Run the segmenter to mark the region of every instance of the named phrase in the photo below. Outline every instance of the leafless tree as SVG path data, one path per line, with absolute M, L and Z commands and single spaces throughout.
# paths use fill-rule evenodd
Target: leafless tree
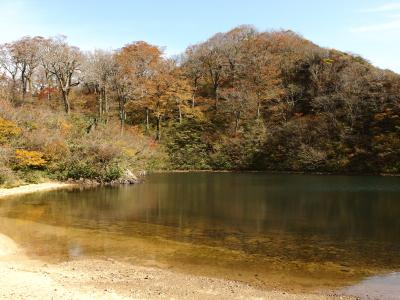
M 10 92 L 11 96 L 11 101 L 15 101 L 16 96 L 17 82 L 17 77 L 19 70 L 17 62 L 14 59 L 10 48 L 10 44 L 4 44 L 0 46 L 0 68 L 3 74 L 5 74 L 4 78 L 9 78 L 11 82 Z
M 64 106 L 65 111 L 68 115 L 70 113 L 71 107 L 69 99 L 69 95 L 72 87 L 79 85 L 79 79 L 80 69 L 82 62 L 82 55 L 79 48 L 68 45 L 64 37 L 56 37 L 48 40 L 45 47 L 42 52 L 43 58 L 42 62 L 44 67 L 49 74 L 55 77 Z
M 83 77 L 85 82 L 93 87 L 94 91 L 97 96 L 99 116 L 100 120 L 103 119 L 104 115 L 108 116 L 109 108 L 109 90 L 111 87 L 113 78 L 117 71 L 117 66 L 112 52 L 101 50 L 95 50 L 95 51 L 86 55 L 84 64 L 83 65 Z
M 28 90 L 33 95 L 33 85 L 32 78 L 35 70 L 40 63 L 39 51 L 40 41 L 44 38 L 40 37 L 23 37 L 9 45 L 12 56 L 19 70 L 21 84 L 22 98 L 25 98 Z

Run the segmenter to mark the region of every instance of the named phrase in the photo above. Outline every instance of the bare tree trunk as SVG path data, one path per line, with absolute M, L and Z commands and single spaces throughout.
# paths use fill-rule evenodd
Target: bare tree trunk
M 57 76 L 58 86 L 61 93 L 62 98 L 66 114 L 70 114 L 70 103 L 68 98 L 71 87 L 71 79 L 72 73 L 69 78 L 68 78 L 66 82 L 59 76 Z
M 219 99 L 218 87 L 216 87 L 215 90 L 215 104 L 214 102 L 215 111 L 219 110 L 218 109 Z
M 161 116 L 157 116 L 157 125 L 156 140 L 160 141 L 161 139 L 161 118 L 162 118 Z
M 125 99 L 122 98 L 124 97 L 120 97 L 119 104 L 120 123 L 121 129 L 121 134 L 125 133 L 124 132 L 126 118 L 125 105 Z
M 98 97 L 98 102 L 99 108 L 98 106 L 99 114 L 99 120 L 101 123 L 103 116 L 103 104 L 102 93 L 100 92 L 97 97 Z
M 25 66 L 21 71 L 21 75 L 22 91 L 22 99 L 26 99 L 25 98 L 27 91 L 27 79 L 25 73 L 26 71 Z
M 104 106 L 104 110 L 106 117 L 106 124 L 108 121 L 108 117 L 109 107 L 107 93 L 106 87 L 104 87 L 103 90 L 103 94 Z
M 26 86 L 26 82 L 24 79 L 22 82 L 22 99 L 25 99 L 27 91 Z
M 197 90 L 197 77 L 194 82 L 194 90 L 193 90 L 191 102 L 192 102 L 191 105 L 193 109 L 195 106 L 195 98 Z
M 97 95 L 98 103 L 98 104 L 99 121 L 102 122 L 105 114 L 106 108 L 105 90 L 104 88 L 100 88 L 100 90 L 97 85 L 95 88 L 95 94 Z
M 256 119 L 259 120 L 260 119 L 260 115 L 261 103 L 260 101 L 257 101 L 257 115 Z
M 125 127 L 125 116 L 122 116 L 120 121 L 121 135 L 125 134 L 124 133 Z
M 150 108 L 146 107 L 146 132 L 149 132 L 149 109 Z
M 16 84 L 17 86 L 16 80 L 14 75 L 12 78 L 11 94 L 11 102 L 14 103 L 16 99 Z
M 47 70 L 45 73 L 46 82 L 47 84 L 47 98 L 49 102 L 51 99 L 51 89 L 49 75 Z
M 69 94 L 69 91 L 67 90 L 62 89 L 62 98 L 64 105 L 65 112 L 68 114 L 70 114 L 70 103 L 68 98 Z
M 30 76 L 28 80 L 29 91 L 31 95 L 32 99 L 34 95 L 33 90 L 32 80 Z
M 241 114 L 240 112 L 236 112 L 235 115 L 236 116 L 235 121 L 235 132 L 234 130 L 235 135 L 237 135 L 239 127 L 240 120 Z
M 181 125 L 182 121 L 182 114 L 181 105 L 178 105 L 179 115 L 179 122 Z

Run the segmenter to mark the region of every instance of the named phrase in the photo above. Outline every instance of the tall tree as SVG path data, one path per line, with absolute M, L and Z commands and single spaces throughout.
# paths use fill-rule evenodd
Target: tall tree
M 0 48 L 0 66 L 2 71 L 6 74 L 5 78 L 10 78 L 11 80 L 10 95 L 11 101 L 15 101 L 17 89 L 17 77 L 19 69 L 18 64 L 15 60 L 12 54 L 10 44 L 3 44 Z
M 40 63 L 40 52 L 39 50 L 41 42 L 44 39 L 41 37 L 23 37 L 23 38 L 14 42 L 10 45 L 10 49 L 13 57 L 19 69 L 21 82 L 22 98 L 25 99 L 28 89 L 31 94 L 33 94 L 33 85 L 32 78 L 35 70 Z
M 79 85 L 79 80 L 78 76 L 82 62 L 82 55 L 79 48 L 68 45 L 64 37 L 49 39 L 43 52 L 43 64 L 45 68 L 56 80 L 58 87 L 64 106 L 65 111 L 68 115 L 71 110 L 71 105 L 69 99 L 69 95 L 71 91 L 72 87 Z
M 118 93 L 121 127 L 123 128 L 126 118 L 126 103 L 129 101 L 134 101 L 138 103 L 145 112 L 145 116 L 146 128 L 149 129 L 149 124 L 150 104 L 148 95 L 151 93 L 152 83 L 153 78 L 157 72 L 158 67 L 162 60 L 162 52 L 160 48 L 141 41 L 138 41 L 127 45 L 116 53 L 116 61 L 118 65 L 118 72 L 114 82 Z
M 95 50 L 95 51 L 86 55 L 85 60 L 83 67 L 83 75 L 85 83 L 93 86 L 97 99 L 98 107 L 99 119 L 102 120 L 104 116 L 108 117 L 109 109 L 109 90 L 112 83 L 110 82 L 117 71 L 117 65 L 113 53 L 107 51 L 99 50 Z

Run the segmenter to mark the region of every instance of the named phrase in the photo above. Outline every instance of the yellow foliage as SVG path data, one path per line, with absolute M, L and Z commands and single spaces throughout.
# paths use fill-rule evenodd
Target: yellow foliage
M 325 64 L 329 64 L 329 65 L 333 63 L 335 61 L 333 59 L 327 58 L 323 60 Z
M 124 154 L 130 157 L 134 157 L 138 152 L 138 151 L 132 148 L 127 147 L 123 147 L 122 150 Z
M 64 135 L 68 135 L 71 131 L 73 126 L 69 123 L 62 121 L 61 123 L 60 121 L 59 127 L 61 131 L 62 134 Z
M 20 150 L 19 149 L 15 151 L 15 157 L 17 164 L 18 167 L 36 167 L 36 168 L 45 166 L 46 165 L 46 161 L 43 157 L 44 154 L 40 152 L 36 151 Z
M 4 143 L 5 142 L 10 138 L 16 136 L 17 136 L 21 133 L 21 129 L 19 128 L 17 124 L 11 121 L 0 118 L 0 143 Z

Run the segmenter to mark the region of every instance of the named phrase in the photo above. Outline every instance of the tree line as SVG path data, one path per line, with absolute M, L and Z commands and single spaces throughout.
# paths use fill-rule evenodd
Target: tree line
M 218 33 L 207 40 L 188 47 L 183 54 L 168 58 L 160 47 L 139 40 L 114 51 L 99 50 L 84 52 L 68 44 L 65 37 L 48 38 L 38 37 L 27 37 L 0 46 L 1 94 L 16 106 L 28 102 L 33 105 L 40 100 L 57 109 L 62 109 L 67 115 L 80 112 L 92 120 L 91 129 L 118 120 L 122 135 L 128 126 L 136 128 L 162 145 L 167 154 L 169 167 L 176 169 L 259 169 L 263 170 L 386 173 L 398 173 L 400 169 L 400 76 L 393 72 L 376 68 L 360 56 L 320 47 L 291 31 L 276 31 L 260 32 L 252 26 L 244 25 L 223 33 Z

